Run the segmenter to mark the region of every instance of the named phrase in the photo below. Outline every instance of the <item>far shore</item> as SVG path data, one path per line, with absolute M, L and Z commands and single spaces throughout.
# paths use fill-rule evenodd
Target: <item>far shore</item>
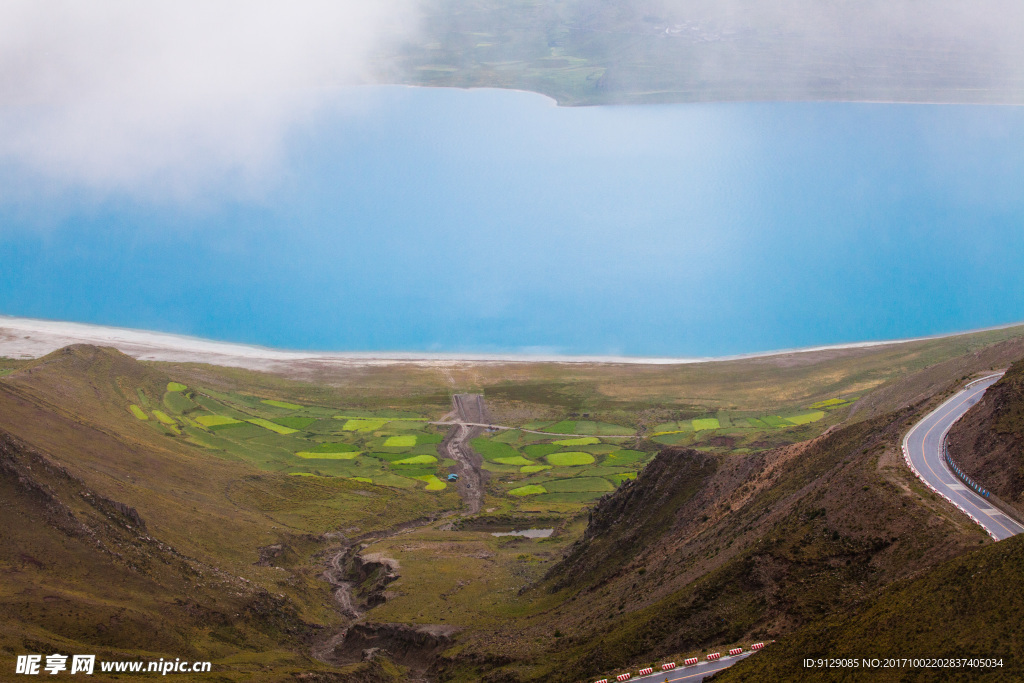
M 16 359 L 34 359 L 71 344 L 88 344 L 113 347 L 139 360 L 173 362 L 189 362 L 272 371 L 296 363 L 359 366 L 411 364 L 419 365 L 536 363 L 669 365 L 719 362 L 876 347 L 942 338 L 1015 327 L 1022 323 L 931 336 L 892 340 L 871 341 L 777 350 L 718 357 L 643 357 L 600 355 L 573 355 L 514 353 L 436 353 L 417 351 L 365 351 L 335 352 L 284 350 L 160 332 L 71 322 L 0 316 L 0 357 Z

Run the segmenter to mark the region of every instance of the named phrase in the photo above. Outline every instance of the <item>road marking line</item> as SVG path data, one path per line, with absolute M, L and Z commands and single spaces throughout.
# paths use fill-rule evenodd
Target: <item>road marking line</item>
M 990 515 L 994 514 L 998 514 L 1001 512 L 997 509 L 993 508 L 982 508 L 978 507 L 979 511 L 985 514 Z
M 921 440 L 921 456 L 924 464 L 936 479 L 942 481 L 929 462 L 925 449 L 928 437 L 935 428 L 958 408 L 979 393 L 984 394 L 988 387 L 981 388 L 980 392 L 976 390 L 971 393 L 966 386 L 961 392 L 955 394 L 915 425 L 904 438 L 902 444 L 906 455 L 912 460 L 909 451 L 909 441 L 912 434 L 928 420 L 935 417 L 935 423 L 925 433 Z M 966 514 L 971 519 L 980 526 L 995 540 L 999 540 L 995 532 L 987 527 L 957 503 L 940 492 L 936 492 Z M 940 445 L 944 443 L 946 434 L 959 419 L 962 414 L 944 428 L 940 436 Z M 936 489 L 909 463 L 916 475 L 932 490 Z M 964 493 L 957 494 L 969 504 L 976 504 L 965 489 Z M 962 396 L 959 402 L 939 418 L 938 413 Z M 1000 377 L 1001 373 L 991 375 L 972 382 L 967 387 L 982 381 Z M 1013 531 L 993 517 L 988 517 L 1013 536 Z M 940 466 L 944 472 L 950 472 L 945 462 L 940 462 Z
M 966 491 L 967 487 L 961 484 L 957 483 L 950 483 L 952 484 L 948 484 L 949 488 L 960 491 L 961 490 Z

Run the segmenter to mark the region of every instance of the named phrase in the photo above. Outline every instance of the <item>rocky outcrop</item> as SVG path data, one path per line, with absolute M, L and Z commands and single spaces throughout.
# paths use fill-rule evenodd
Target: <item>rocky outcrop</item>
M 627 481 L 614 492 L 603 497 L 589 513 L 588 525 L 583 538 L 572 547 L 564 560 L 551 570 L 547 578 L 552 579 L 551 590 L 559 590 L 578 580 L 581 575 L 590 578 L 606 575 L 625 564 L 637 554 L 655 543 L 683 517 L 697 513 L 686 505 L 717 470 L 718 462 L 714 456 L 684 448 L 670 448 L 659 453 L 634 481 Z
M 343 641 L 336 646 L 333 653 L 336 661 L 343 664 L 372 660 L 383 657 L 403 666 L 422 671 L 430 667 L 439 653 L 451 645 L 451 637 L 456 629 L 449 626 L 358 623 L 349 628 Z
M 347 579 L 354 587 L 353 594 L 361 600 L 363 609 L 370 609 L 387 601 L 386 588 L 389 584 L 400 578 L 399 569 L 399 563 L 395 560 L 376 553 L 361 554 L 354 549 L 348 553 L 345 562 Z

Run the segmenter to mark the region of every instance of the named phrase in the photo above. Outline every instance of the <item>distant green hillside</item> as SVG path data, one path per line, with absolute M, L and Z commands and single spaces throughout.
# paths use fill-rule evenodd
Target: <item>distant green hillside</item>
M 1017 37 L 1019 19 L 1008 16 L 1006 1 L 986 0 L 969 4 L 940 0 L 924 4 L 908 0 L 856 3 L 833 0 L 790 0 L 786 2 L 693 0 L 689 2 L 574 0 L 428 0 L 422 4 L 421 29 L 386 68 L 388 79 L 421 85 L 526 89 L 546 94 L 567 105 L 629 103 L 753 100 L 841 100 L 1002 103 L 1024 103 L 1024 52 Z

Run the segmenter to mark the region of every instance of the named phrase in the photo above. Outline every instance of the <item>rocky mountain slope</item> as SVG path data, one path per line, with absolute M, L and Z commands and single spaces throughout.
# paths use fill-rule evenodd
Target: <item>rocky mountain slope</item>
M 833 614 L 775 643 L 756 656 L 743 661 L 716 677 L 714 681 L 784 681 L 788 680 L 901 681 L 959 680 L 982 681 L 1020 681 L 1024 665 L 1024 638 L 1018 625 L 1024 622 L 1024 600 L 1019 589 L 1024 581 L 1024 538 L 1016 537 L 967 553 L 909 580 L 900 581 L 865 602 L 854 614 Z M 978 658 L 993 661 L 993 666 L 971 666 L 945 670 L 903 666 L 890 669 L 844 670 L 841 675 L 834 671 L 809 670 L 802 665 L 805 658 L 847 658 L 884 660 L 894 658 Z
M 299 619 L 293 604 L 245 580 L 186 556 L 150 534 L 147 523 L 135 508 L 103 496 L 60 465 L 4 431 L 0 431 L 0 563 L 4 576 L 0 607 L 7 617 L 0 629 L 0 639 L 19 652 L 95 652 L 106 654 L 133 652 L 170 653 L 189 660 L 216 657 L 235 644 L 252 651 L 296 647 L 309 637 L 310 628 Z

